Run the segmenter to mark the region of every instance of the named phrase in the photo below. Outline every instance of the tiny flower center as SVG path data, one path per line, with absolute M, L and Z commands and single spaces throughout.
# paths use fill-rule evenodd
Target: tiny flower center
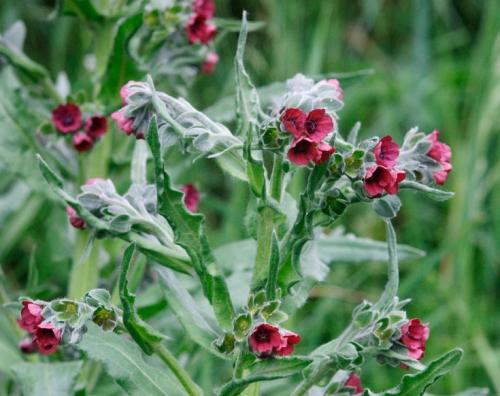
M 268 342 L 269 340 L 269 333 L 266 331 L 258 331 L 255 335 L 256 340 L 259 342 Z
M 72 124 L 74 120 L 72 115 L 68 113 L 65 113 L 62 117 L 62 123 L 66 126 L 67 126 Z

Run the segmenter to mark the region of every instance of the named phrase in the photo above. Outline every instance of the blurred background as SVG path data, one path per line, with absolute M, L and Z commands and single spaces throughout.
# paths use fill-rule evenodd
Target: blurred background
M 283 81 L 299 72 L 309 75 L 338 73 L 345 92 L 345 106 L 340 115 L 340 131 L 346 134 L 358 119 L 362 123 L 361 136 L 392 134 L 400 143 L 405 132 L 416 125 L 427 132 L 438 129 L 453 151 L 453 170 L 446 187 L 457 195 L 446 203 L 433 202 L 408 192 L 400 193 L 404 205 L 396 223 L 399 241 L 426 251 L 426 258 L 402 264 L 400 297 L 413 299 L 407 313 L 430 323 L 431 335 L 426 354 L 428 361 L 457 345 L 465 349 L 465 357 L 459 367 L 433 388 L 433 393 L 456 393 L 467 387 L 489 387 L 493 394 L 500 395 L 500 186 L 500 1 L 496 0 L 216 0 L 218 17 L 239 18 L 243 9 L 248 10 L 250 19 L 266 22 L 265 28 L 250 34 L 247 50 L 247 68 L 257 86 Z M 20 183 L 13 191 L 11 181 L 21 176 L 0 164 L 0 260 L 5 291 L 14 295 L 25 288 L 30 261 L 38 267 L 38 283 L 50 286 L 39 295 L 49 297 L 63 295 L 73 252 L 66 245 L 68 229 L 65 214 L 59 205 L 44 198 L 44 193 Z M 375 299 L 384 283 L 386 268 L 384 263 L 349 264 L 335 263 L 326 282 L 314 289 L 312 298 L 288 326 L 304 336 L 298 352 L 305 352 L 337 335 L 350 320 L 350 311 L 364 298 Z M 26 53 L 51 71 L 53 78 L 64 69 L 76 86 L 87 83 L 79 79 L 90 44 L 90 35 L 75 18 L 50 19 L 55 3 L 47 0 L 0 0 L 0 32 L 20 18 L 27 24 Z M 199 185 L 204 196 L 201 209 L 209 218 L 214 246 L 247 237 L 242 218 L 249 199 L 246 186 L 226 177 L 215 167 L 201 161 L 183 178 Z M 218 39 L 217 48 L 221 58 L 214 75 L 200 77 L 190 91 L 189 99 L 199 108 L 205 108 L 233 92 L 233 60 L 237 35 L 227 35 Z M 349 211 L 342 221 L 346 231 L 383 241 L 385 228 L 368 207 L 358 206 Z M 402 371 L 369 362 L 363 373 L 363 382 L 375 390 L 383 389 L 396 383 Z M 297 195 L 302 186 L 299 178 L 292 188 Z

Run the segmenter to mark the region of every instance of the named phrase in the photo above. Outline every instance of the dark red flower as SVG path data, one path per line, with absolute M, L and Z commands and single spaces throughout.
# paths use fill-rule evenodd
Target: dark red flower
M 364 389 L 362 385 L 360 377 L 355 373 L 351 372 L 348 378 L 344 384 L 344 387 L 354 388 L 354 393 L 355 395 L 363 393 Z
M 335 148 L 326 143 L 322 142 L 318 143 L 307 137 L 302 137 L 293 141 L 288 151 L 288 157 L 291 162 L 297 165 L 307 165 L 311 161 L 317 164 L 327 161 L 334 152 Z
M 305 131 L 308 137 L 310 137 L 313 141 L 318 143 L 332 131 L 334 126 L 332 118 L 328 115 L 324 109 L 313 109 L 307 116 L 305 123 Z
M 92 138 L 84 132 L 78 132 L 73 136 L 72 143 L 73 145 L 76 150 L 80 152 L 85 152 L 89 150 L 93 147 L 94 142 Z
M 130 135 L 134 133 L 133 124 L 135 119 L 131 118 L 125 118 L 123 109 L 118 110 L 112 113 L 111 117 L 116 123 L 119 129 L 126 133 L 124 134 Z
M 375 159 L 376 157 L 376 163 L 383 166 L 388 168 L 392 168 L 396 164 L 399 153 L 399 147 L 397 143 L 393 141 L 392 136 L 385 136 L 378 142 L 374 149 Z
M 23 308 L 21 311 L 21 315 L 17 322 L 20 327 L 30 333 L 34 333 L 37 327 L 44 319 L 42 313 L 43 308 L 39 305 L 28 300 L 22 301 Z
M 200 199 L 200 195 L 199 192 L 193 184 L 187 184 L 181 187 L 181 191 L 184 192 L 184 203 L 187 209 L 191 212 L 196 212 L 198 208 L 198 204 Z
M 46 355 L 54 353 L 60 343 L 61 339 L 61 330 L 55 327 L 50 323 L 41 323 L 37 328 L 33 338 L 33 342 L 37 345 L 39 352 Z
M 320 153 L 320 155 L 319 159 L 314 162 L 318 164 L 321 163 L 326 162 L 335 151 L 335 148 L 324 142 L 320 142 L 317 147 Z
M 341 87 L 340 82 L 336 79 L 330 79 L 326 81 L 328 82 L 327 83 L 332 86 L 336 89 L 338 98 L 339 100 L 343 100 L 344 98 L 344 93 Z
M 214 0 L 195 0 L 193 4 L 193 12 L 198 15 L 200 15 L 207 19 L 209 19 L 213 17 L 215 12 L 215 5 Z
M 20 341 L 18 346 L 19 346 L 20 351 L 25 354 L 30 354 L 35 352 L 37 348 L 31 337 L 27 338 L 25 338 Z
M 193 14 L 189 19 L 185 29 L 188 39 L 191 44 L 197 43 L 208 44 L 213 38 L 216 32 L 216 26 L 212 24 L 207 22 L 207 18 L 200 14 Z
M 218 54 L 214 52 L 210 52 L 203 63 L 201 69 L 202 73 L 206 74 L 210 74 L 214 72 L 216 64 L 218 63 L 219 59 L 219 58 Z
M 281 356 L 286 356 L 292 354 L 294 350 L 294 345 L 299 343 L 301 341 L 301 337 L 297 334 L 289 331 L 284 331 L 281 335 L 281 345 L 280 347 L 276 349 L 277 354 Z
M 427 324 L 423 324 L 419 319 L 411 319 L 410 321 L 404 324 L 401 328 L 401 337 L 399 341 L 408 348 L 408 355 L 412 358 L 418 360 L 422 359 L 425 351 L 425 346 L 430 334 L 429 328 Z
M 452 152 L 450 147 L 446 144 L 438 140 L 440 132 L 436 130 L 429 134 L 428 137 L 432 144 L 430 149 L 427 153 L 428 156 L 432 158 L 440 164 L 441 169 L 433 174 L 434 179 L 436 183 L 440 185 L 444 184 L 447 179 L 448 175 L 452 170 L 451 159 Z
M 52 111 L 52 121 L 57 130 L 65 134 L 74 132 L 80 128 L 82 121 L 82 117 L 81 112 L 78 106 L 74 104 L 61 104 Z
M 85 223 L 83 219 L 79 217 L 75 210 L 70 206 L 66 206 L 66 211 L 70 224 L 75 228 L 80 229 L 84 229 L 85 227 Z
M 260 323 L 252 332 L 249 337 L 249 344 L 251 349 L 255 354 L 261 358 L 271 357 L 273 353 L 281 348 L 283 343 L 279 328 L 274 326 L 267 323 Z
M 379 165 L 375 165 L 367 169 L 364 180 L 364 187 L 369 197 L 379 197 L 384 191 L 387 193 L 392 195 L 398 193 L 398 187 L 400 182 L 405 179 L 405 172 L 394 169 L 389 169 Z
M 88 118 L 85 124 L 84 129 L 88 136 L 94 139 L 102 137 L 107 131 L 108 127 L 107 118 L 103 116 L 93 116 Z
M 297 108 L 287 108 L 281 117 L 281 121 L 284 129 L 292 134 L 296 138 L 301 138 L 305 129 L 305 124 L 307 116 L 301 109 Z

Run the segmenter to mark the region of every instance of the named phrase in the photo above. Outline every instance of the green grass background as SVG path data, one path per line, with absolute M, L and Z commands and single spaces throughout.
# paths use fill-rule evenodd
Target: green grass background
M 430 322 L 431 334 L 425 358 L 430 359 L 455 346 L 465 348 L 465 358 L 457 369 L 432 390 L 446 395 L 471 386 L 488 386 L 494 394 L 500 394 L 500 263 L 499 256 L 500 234 L 500 164 L 500 2 L 496 0 L 348 0 L 216 0 L 218 16 L 239 18 L 243 9 L 249 10 L 250 19 L 265 21 L 266 28 L 250 35 L 247 52 L 247 66 L 257 86 L 285 80 L 298 72 L 313 75 L 371 69 L 370 75 L 341 80 L 345 93 L 345 107 L 340 114 L 340 131 L 348 131 L 358 120 L 362 122 L 362 136 L 392 134 L 399 142 L 407 130 L 416 125 L 428 132 L 438 128 L 453 151 L 453 170 L 446 187 L 457 194 L 450 202 L 437 203 L 407 192 L 401 194 L 404 205 L 396 223 L 399 241 L 428 251 L 425 258 L 402 265 L 400 297 L 414 300 L 408 307 L 409 315 Z M 52 203 L 36 199 L 35 192 L 21 207 L 0 222 L 0 258 L 9 293 L 15 294 L 24 288 L 29 260 L 35 245 L 40 282 L 48 286 L 45 295 L 59 295 L 64 292 L 70 263 L 54 222 L 65 223 L 64 213 Z M 305 352 L 336 335 L 348 323 L 351 310 L 362 298 L 374 298 L 381 290 L 385 277 L 385 264 L 344 265 L 339 263 L 333 266 L 328 281 L 314 291 L 314 297 L 290 323 L 290 327 L 300 332 L 304 340 L 299 350 Z M 0 31 L 21 18 L 28 27 L 26 53 L 49 68 L 54 77 L 63 69 L 74 82 L 82 71 L 82 61 L 91 44 L 90 34 L 73 17 L 55 21 L 48 18 L 53 8 L 52 1 L 20 0 L 0 0 Z M 245 237 L 241 213 L 246 209 L 247 192 L 245 187 L 222 176 L 217 169 L 197 164 L 186 178 L 201 186 L 205 196 L 201 209 L 209 215 L 213 242 L 219 244 Z M 217 44 L 221 60 L 214 75 L 198 78 L 189 100 L 202 109 L 233 90 L 233 59 L 236 35 L 227 35 Z M 383 224 L 365 207 L 354 207 L 341 222 L 349 232 L 378 239 L 384 239 Z M 376 390 L 396 384 L 401 371 L 368 363 L 362 381 Z M 7 211 L 13 197 L 0 201 L 0 210 Z M 300 180 L 293 188 L 300 191 Z

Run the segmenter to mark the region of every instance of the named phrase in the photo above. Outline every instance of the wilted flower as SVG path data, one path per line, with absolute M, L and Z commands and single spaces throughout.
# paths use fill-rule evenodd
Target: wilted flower
M 199 192 L 193 184 L 187 184 L 181 187 L 181 191 L 184 192 L 184 203 L 187 209 L 191 212 L 196 212 L 198 208 L 198 204 L 200 199 L 200 195 Z
M 66 211 L 70 224 L 75 228 L 80 229 L 84 229 L 85 227 L 85 223 L 83 219 L 79 217 L 75 210 L 70 206 L 66 206 Z
M 214 36 L 216 32 L 216 26 L 212 24 L 207 22 L 207 18 L 200 14 L 193 14 L 189 19 L 185 29 L 188 39 L 191 44 L 198 43 L 207 44 L 211 41 Z
M 21 340 L 18 345 L 20 351 L 25 354 L 30 354 L 35 352 L 37 348 L 34 342 L 33 341 L 32 337 L 28 337 Z
M 412 319 L 401 327 L 401 337 L 399 341 L 408 349 L 408 355 L 412 358 L 418 360 L 422 359 L 423 355 L 424 355 L 426 342 L 428 340 L 430 332 L 427 324 L 421 323 L 420 319 L 416 318 L 417 319 Z
M 219 60 L 219 57 L 217 53 L 213 52 L 209 52 L 207 56 L 202 65 L 201 69 L 202 73 L 207 74 L 212 74 L 215 69 L 215 67 Z
M 21 315 L 17 322 L 21 328 L 25 330 L 30 333 L 34 333 L 37 327 L 44 319 L 42 313 L 43 307 L 33 302 L 28 300 L 22 301 L 23 308 L 21 311 Z
M 362 385 L 360 377 L 355 373 L 351 372 L 348 377 L 344 384 L 344 387 L 346 387 L 354 389 L 354 393 L 355 395 L 363 393 L 364 389 Z
M 78 106 L 74 104 L 61 104 L 52 111 L 52 121 L 57 130 L 64 134 L 69 133 L 75 132 L 81 125 L 82 121 L 82 117 L 81 112 Z
M 383 166 L 387 168 L 391 168 L 396 165 L 397 159 L 399 155 L 399 147 L 397 143 L 393 140 L 391 136 L 385 136 L 378 142 L 374 149 L 375 159 L 376 157 L 376 163 Z
M 438 140 L 440 132 L 436 130 L 429 134 L 427 138 L 431 141 L 432 145 L 430 149 L 427 153 L 427 155 L 439 163 L 441 167 L 441 170 L 434 172 L 433 177 L 436 183 L 440 185 L 444 184 L 449 174 L 452 170 L 451 159 L 451 151 L 450 147 L 446 144 Z
M 85 123 L 84 129 L 87 135 L 95 139 L 103 136 L 107 132 L 108 126 L 106 117 L 102 116 L 92 116 L 87 119 Z
M 397 193 L 400 182 L 405 179 L 406 175 L 404 171 L 393 169 L 389 169 L 383 166 L 375 165 L 366 170 L 366 173 L 364 179 L 364 187 L 369 197 L 371 198 L 380 196 L 384 191 L 387 193 L 392 195 Z
M 282 337 L 279 328 L 275 326 L 271 325 L 267 323 L 260 323 L 251 333 L 249 337 L 249 342 L 251 350 L 258 356 L 262 358 L 270 357 L 275 351 L 281 348 L 282 344 Z
M 80 152 L 85 152 L 89 150 L 93 147 L 94 142 L 92 138 L 92 137 L 83 132 L 77 132 L 73 137 L 72 139 L 72 143 L 75 149 Z
M 61 340 L 61 330 L 55 327 L 50 323 L 41 323 L 37 328 L 33 338 L 33 342 L 37 345 L 39 352 L 46 355 L 51 354 L 55 352 Z
M 292 354 L 294 350 L 294 345 L 299 343 L 301 341 L 301 337 L 297 334 L 289 331 L 284 330 L 281 335 L 282 339 L 281 337 L 282 342 L 280 347 L 276 350 L 277 354 L 281 356 L 286 356 Z

